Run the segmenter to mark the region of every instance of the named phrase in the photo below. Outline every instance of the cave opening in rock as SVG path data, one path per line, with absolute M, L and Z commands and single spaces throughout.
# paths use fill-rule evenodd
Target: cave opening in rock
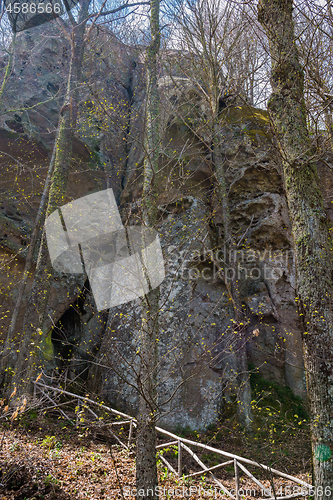
M 51 340 L 53 345 L 56 362 L 58 369 L 63 369 L 70 367 L 75 371 L 75 361 L 73 359 L 76 347 L 80 342 L 82 334 L 82 316 L 85 312 L 84 306 L 86 297 L 90 290 L 89 281 L 87 280 L 84 285 L 83 289 L 78 297 L 63 314 L 54 327 L 51 334 Z

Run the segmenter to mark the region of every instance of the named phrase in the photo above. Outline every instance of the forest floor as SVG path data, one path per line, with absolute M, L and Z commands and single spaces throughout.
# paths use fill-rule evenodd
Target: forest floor
M 0 426 L 0 500 L 63 500 L 76 499 L 92 500 L 135 499 L 135 449 L 127 450 L 101 432 L 96 432 L 86 426 L 83 430 L 54 415 L 31 411 L 24 414 L 11 425 L 7 424 Z M 239 430 L 233 418 L 224 419 L 221 424 L 202 433 L 183 430 L 182 436 L 262 463 L 311 483 L 310 444 L 308 425 L 303 422 L 299 424 L 296 419 L 292 424 L 288 421 L 278 428 L 275 421 L 273 431 L 269 419 L 261 420 L 262 430 L 256 423 L 256 430 L 249 437 Z M 173 499 L 228 498 L 219 493 L 219 488 L 210 476 L 201 475 L 189 479 L 179 478 L 168 470 L 159 459 L 158 465 L 160 497 Z M 259 487 L 240 470 L 241 499 L 265 498 Z M 215 472 L 217 477 L 229 491 L 235 489 L 233 464 Z M 294 493 L 297 485 L 288 480 L 277 477 L 273 484 L 278 496 Z M 268 490 L 271 486 L 270 477 L 266 471 L 245 465 Z M 195 450 L 208 468 L 225 460 L 215 455 Z M 183 473 L 188 474 L 199 470 L 197 465 L 187 453 L 183 450 Z M 177 470 L 177 449 L 171 447 L 164 455 Z M 265 495 L 274 497 L 274 493 L 271 489 L 271 495 Z

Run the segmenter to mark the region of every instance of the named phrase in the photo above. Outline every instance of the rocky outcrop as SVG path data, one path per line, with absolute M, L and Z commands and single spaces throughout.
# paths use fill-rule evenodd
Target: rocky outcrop
M 212 167 L 207 147 L 207 136 L 200 130 L 198 118 L 206 113 L 204 100 L 188 79 L 176 73 L 171 77 L 163 73 L 159 83 L 164 134 L 160 152 L 158 231 L 163 249 L 166 277 L 161 287 L 158 387 L 161 418 L 165 425 L 203 427 L 213 422 L 225 400 L 235 391 L 235 336 L 232 311 L 225 284 L 218 272 L 225 255 L 217 243 L 223 214 L 216 201 Z M 306 396 L 300 333 L 294 297 L 294 271 L 291 233 L 280 168 L 273 154 L 266 112 L 235 101 L 227 101 L 220 112 L 233 229 L 238 241 L 236 272 L 246 319 L 243 326 L 246 333 L 248 359 L 267 378 L 289 386 L 297 395 Z M 18 35 L 15 65 L 4 101 L 6 112 L 0 121 L 1 233 L 2 333 L 6 332 L 34 218 L 39 201 L 54 138 L 68 66 L 68 45 L 50 22 L 48 27 L 38 27 Z M 93 36 L 86 51 L 78 124 L 66 202 L 107 187 L 113 187 L 125 223 L 140 224 L 140 198 L 142 189 L 144 78 L 141 49 L 124 46 L 109 32 Z M 54 353 L 64 358 L 53 363 L 60 370 L 67 367 L 88 381 L 91 389 L 101 392 L 103 398 L 131 412 L 136 410 L 139 378 L 141 303 L 137 300 L 107 312 L 97 313 L 86 278 L 55 273 L 47 314 L 44 349 L 50 363 Z M 321 167 L 327 207 L 329 214 L 333 178 L 330 172 Z M 231 279 L 232 269 L 226 269 L 226 279 Z M 179 117 L 188 116 L 187 122 Z

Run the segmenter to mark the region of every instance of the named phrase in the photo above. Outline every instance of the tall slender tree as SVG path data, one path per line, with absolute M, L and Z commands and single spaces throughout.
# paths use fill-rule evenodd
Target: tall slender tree
M 61 19 L 56 20 L 70 44 L 70 70 L 63 107 L 60 111 L 59 124 L 55 150 L 54 164 L 45 216 L 46 217 L 64 203 L 72 157 L 72 143 L 77 121 L 79 96 L 79 88 L 82 82 L 82 74 L 84 51 L 88 40 L 99 17 L 117 15 L 121 11 L 125 10 L 128 15 L 134 12 L 130 9 L 142 4 L 146 6 L 147 2 L 123 3 L 111 10 L 105 10 L 105 3 L 95 12 L 89 13 L 92 0 L 80 0 L 78 4 L 79 8 L 76 20 L 71 11 L 67 12 L 69 20 L 67 24 Z M 25 312 L 23 330 L 19 339 L 16 338 L 16 331 L 17 307 L 8 334 L 6 346 L 11 352 L 11 364 L 15 364 L 17 374 L 15 378 L 17 383 L 21 380 L 24 386 L 29 380 L 36 367 L 36 359 L 33 355 L 37 344 L 38 332 L 43 331 L 44 318 L 49 296 L 53 273 L 48 253 L 45 235 L 43 234 L 33 283 Z M 17 349 L 17 339 L 20 345 Z
M 56 140 L 54 166 L 51 181 L 45 218 L 63 203 L 66 192 L 68 176 L 71 163 L 72 143 L 77 117 L 78 85 L 81 79 L 84 45 L 85 28 L 88 16 L 90 0 L 81 0 L 77 24 L 70 15 L 72 29 L 69 38 L 71 50 L 70 66 L 66 92 L 63 106 L 60 112 L 59 128 Z M 38 333 L 43 328 L 44 316 L 51 286 L 52 270 L 47 247 L 45 234 L 43 234 L 33 283 L 26 309 L 22 334 L 20 339 L 19 349 L 12 351 L 11 361 L 15 363 L 17 372 L 15 378 L 17 384 L 21 383 L 25 386 L 31 382 L 31 376 L 35 368 L 36 357 L 32 355 Z M 10 328 L 10 334 L 7 339 L 7 347 L 12 346 L 16 341 L 14 328 Z
M 151 288 L 142 301 L 141 357 L 139 406 L 138 419 L 137 453 L 136 466 L 136 481 L 138 493 L 142 490 L 152 490 L 152 498 L 159 498 L 155 488 L 158 484 L 157 477 L 156 454 L 156 435 L 155 426 L 157 414 L 156 387 L 157 363 L 157 341 L 160 288 Z M 160 0 L 150 0 L 150 41 L 146 55 L 147 86 L 146 95 L 145 150 L 143 195 L 142 204 L 142 215 L 144 225 L 150 228 L 155 226 L 157 219 L 157 185 L 156 181 L 159 159 L 159 104 L 158 81 L 158 58 L 160 47 Z
M 176 18 L 181 46 L 185 54 L 179 60 L 180 67 L 206 103 L 207 109 L 207 115 L 197 117 L 199 131 L 197 136 L 206 138 L 206 147 L 210 153 L 210 157 L 214 168 L 213 177 L 219 205 L 222 210 L 222 227 L 218 235 L 218 243 L 220 248 L 224 247 L 227 260 L 224 266 L 233 269 L 231 282 L 225 279 L 226 288 L 233 305 L 235 323 L 234 328 L 237 339 L 235 353 L 237 368 L 238 401 L 237 410 L 239 421 L 244 428 L 250 430 L 253 418 L 251 410 L 251 393 L 246 350 L 246 338 L 242 320 L 244 315 L 242 309 L 236 270 L 237 249 L 235 235 L 232 230 L 230 211 L 229 188 L 226 176 L 226 170 L 228 166 L 223 153 L 223 118 L 221 114 L 221 103 L 229 93 L 237 92 L 244 87 L 243 75 L 235 67 L 236 54 L 240 51 L 242 43 L 241 36 L 241 31 L 237 25 L 234 8 L 221 0 L 215 0 L 208 2 L 201 0 L 194 2 L 187 0 L 182 6 Z M 244 80 L 250 75 L 248 70 L 245 75 Z M 183 117 L 185 125 L 188 117 Z M 195 105 L 192 111 L 195 113 Z
M 331 386 L 333 375 L 333 313 L 332 309 L 333 277 L 333 243 L 330 234 L 330 223 L 325 211 L 318 177 L 314 151 L 309 137 L 303 88 L 304 75 L 299 60 L 293 21 L 293 0 L 260 0 L 258 6 L 258 17 L 265 30 L 269 40 L 272 65 L 271 76 L 272 94 L 268 104 L 268 109 L 282 159 L 285 187 L 294 238 L 296 271 L 297 303 L 301 321 L 308 396 L 311 415 L 311 427 L 315 496 L 316 500 L 330 498 L 333 481 L 333 461 L 332 457 L 333 445 L 333 395 Z

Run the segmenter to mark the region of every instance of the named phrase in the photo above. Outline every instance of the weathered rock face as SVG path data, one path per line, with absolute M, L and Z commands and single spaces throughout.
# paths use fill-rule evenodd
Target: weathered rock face
M 166 277 L 161 287 L 158 381 L 157 391 L 163 425 L 202 427 L 214 421 L 223 403 L 236 389 L 235 338 L 233 314 L 225 283 L 218 272 L 225 259 L 224 249 L 217 246 L 217 236 L 222 226 L 222 212 L 216 201 L 213 167 L 207 145 L 207 136 L 199 131 L 198 118 L 206 113 L 205 102 L 187 79 L 178 74 L 171 79 L 165 75 L 160 78 L 161 118 L 164 136 L 160 151 L 158 231 L 163 249 Z M 227 283 L 236 271 L 241 295 L 249 361 L 267 378 L 289 386 L 297 395 L 305 396 L 302 349 L 294 296 L 294 270 L 290 225 L 279 165 L 273 158 L 266 112 L 233 102 L 221 110 L 221 124 L 233 230 L 238 242 L 237 269 L 225 269 Z M 18 35 L 16 63 L 4 101 L 6 112 L 0 122 L 1 228 L 2 333 L 6 332 L 37 206 L 39 202 L 54 137 L 68 65 L 68 45 L 49 23 L 49 27 L 40 27 Z M 93 38 L 86 52 L 78 124 L 66 202 L 110 186 L 114 189 L 124 222 L 140 224 L 140 199 L 142 188 L 144 87 L 142 56 L 139 50 L 126 47 L 106 32 Z M 66 366 L 89 382 L 90 388 L 102 392 L 102 397 L 130 412 L 136 412 L 140 354 L 141 303 L 137 300 L 109 311 L 97 313 L 86 277 L 55 274 L 45 327 L 46 340 L 44 344 L 48 357 L 54 352 L 64 357 L 58 368 Z M 332 175 L 321 167 L 326 204 L 330 206 Z M 195 104 L 196 111 L 188 114 L 188 122 L 180 119 L 179 109 L 186 114 L 189 100 Z
M 0 117 L 0 170 L 1 174 L 0 193 L 0 213 L 2 256 L 1 276 L 3 313 L 0 318 L 1 332 L 6 332 L 10 321 L 10 312 L 13 308 L 17 285 L 24 267 L 24 258 L 41 197 L 58 124 L 59 113 L 63 103 L 69 67 L 70 48 L 62 34 L 52 23 L 19 33 L 15 51 L 15 62 L 6 87 Z M 133 79 L 135 51 L 131 52 L 113 37 L 99 37 L 94 48 L 101 53 L 99 58 L 93 57 L 94 51 L 86 51 L 84 66 L 86 70 L 86 81 L 82 83 L 79 121 L 73 144 L 72 167 L 69 176 L 66 201 L 79 198 L 90 192 L 102 189 L 111 183 L 115 191 L 120 197 L 121 173 L 126 162 L 126 149 L 127 111 L 130 98 L 127 89 Z M 45 329 L 50 330 L 81 292 L 85 280 L 56 273 L 48 307 Z M 101 79 L 101 75 L 105 74 L 105 62 L 109 65 L 110 77 L 107 81 Z M 0 63 L 2 79 L 4 75 L 7 60 L 6 56 Z M 107 102 L 107 114 L 97 107 L 100 101 Z M 104 62 L 104 52 L 115 55 Z M 23 318 L 20 314 L 18 326 L 21 330 Z M 103 133 L 103 129 L 108 130 L 110 134 Z

